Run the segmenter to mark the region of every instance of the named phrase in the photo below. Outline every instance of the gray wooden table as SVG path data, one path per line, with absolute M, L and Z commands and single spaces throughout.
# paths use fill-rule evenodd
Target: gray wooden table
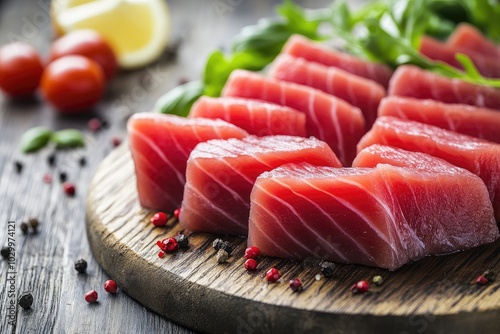
M 166 53 L 158 62 L 140 70 L 121 73 L 110 85 L 105 100 L 95 109 L 95 114 L 76 117 L 66 117 L 56 114 L 38 98 L 21 102 L 13 102 L 0 95 L 0 246 L 7 245 L 10 220 L 15 222 L 15 274 L 11 274 L 6 260 L 0 262 L 1 285 L 0 294 L 0 333 L 188 333 L 192 331 L 180 327 L 147 310 L 122 292 L 112 296 L 103 292 L 102 284 L 109 278 L 93 259 L 86 239 L 84 210 L 87 187 L 98 164 L 113 148 L 110 140 L 116 136 L 126 139 L 126 119 L 131 113 L 151 110 L 158 97 L 182 80 L 198 79 L 208 53 L 214 48 L 228 46 L 230 39 L 242 26 L 253 23 L 260 17 L 273 15 L 272 7 L 280 1 L 251 0 L 170 0 L 169 4 L 173 21 L 172 41 L 180 42 L 176 58 Z M 46 57 L 53 34 L 48 14 L 49 0 L 0 0 L 0 46 L 12 40 L 26 41 L 40 50 Z M 49 166 L 46 159 L 55 150 L 47 148 L 35 154 L 23 155 L 18 148 L 20 136 L 28 129 L 39 124 L 53 129 L 76 128 L 86 130 L 87 145 L 84 149 L 57 153 L 55 166 Z M 32 292 L 34 299 L 32 310 L 26 311 L 17 306 L 10 310 L 9 306 L 12 300 L 11 286 L 18 295 L 26 291 Z M 103 117 L 110 121 L 110 129 L 92 135 L 86 128 L 87 120 L 96 116 Z M 38 234 L 22 235 L 18 225 L 31 217 L 37 217 L 41 223 Z M 76 184 L 76 196 L 71 198 L 64 195 L 59 177 L 60 172 L 66 173 L 68 180 Z M 84 293 L 92 288 L 101 292 L 99 303 L 90 305 L 83 300 Z M 86 259 L 89 265 L 86 275 L 76 273 L 73 262 L 81 258 Z M 330 0 L 297 1 L 312 8 L 325 6 Z M 41 180 L 46 173 L 53 175 L 53 184 L 46 184 Z M 24 167 L 21 173 L 16 173 L 15 161 L 23 162 Z M 79 161 L 83 156 L 88 163 L 80 167 Z

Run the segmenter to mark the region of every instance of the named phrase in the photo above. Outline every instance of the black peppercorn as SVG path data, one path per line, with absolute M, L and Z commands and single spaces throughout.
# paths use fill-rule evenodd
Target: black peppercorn
M 79 160 L 79 165 L 82 167 L 86 166 L 87 162 L 85 157 L 81 157 Z
M 14 161 L 16 162 L 14 164 L 16 173 L 21 173 L 24 166 L 22 162 L 18 161 Z
M 19 298 L 18 305 L 27 310 L 30 309 L 33 303 L 33 297 L 31 293 L 27 292 L 28 293 L 23 293 Z
M 60 182 L 66 182 L 67 178 L 67 174 L 64 172 L 60 172 L 59 174 L 59 178 Z
M 81 259 L 77 261 L 76 261 L 74 266 L 76 270 L 80 273 L 84 273 L 86 271 L 87 267 L 87 262 L 85 260 Z
M 3 258 L 7 260 L 9 257 L 11 252 L 9 247 L 3 247 L 0 252 L 0 253 Z
M 489 281 L 494 281 L 495 279 L 496 274 L 490 270 L 486 270 L 483 274 L 482 276 L 483 276 Z
M 47 158 L 47 162 L 49 166 L 54 166 L 56 161 L 56 157 L 55 153 L 50 154 Z
M 28 231 L 28 224 L 24 222 L 23 221 L 20 225 L 20 228 L 23 234 L 26 234 Z
M 109 121 L 105 119 L 101 119 L 101 127 L 104 129 L 108 129 L 110 127 L 110 123 Z
M 36 232 L 40 224 L 38 220 L 39 219 L 34 218 L 30 218 L 28 221 L 28 223 L 32 229 Z
M 334 274 L 336 267 L 334 263 L 326 261 L 322 261 L 320 264 L 321 272 L 325 277 L 330 277 Z
M 232 253 L 233 249 L 231 243 L 227 241 L 224 241 L 220 239 L 215 239 L 213 243 L 213 248 L 218 251 L 218 250 L 222 249 L 228 253 L 229 255 Z
M 187 236 L 183 234 L 180 234 L 175 237 L 175 238 L 177 242 L 179 247 L 182 248 L 187 248 L 189 245 L 189 241 Z

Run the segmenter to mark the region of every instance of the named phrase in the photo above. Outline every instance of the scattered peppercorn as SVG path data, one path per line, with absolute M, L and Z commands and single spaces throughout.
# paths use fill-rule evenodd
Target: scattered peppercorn
M 111 142 L 113 146 L 114 147 L 118 147 L 122 142 L 121 138 L 117 137 L 113 137 Z
M 108 129 L 110 127 L 110 123 L 109 121 L 105 119 L 101 119 L 102 128 L 104 129 Z
M 248 259 L 255 259 L 259 256 L 260 252 L 259 248 L 255 246 L 251 246 L 251 247 L 246 248 L 245 253 L 245 258 Z
M 270 268 L 266 273 L 266 278 L 268 282 L 275 282 L 279 280 L 280 276 L 280 275 L 279 271 L 276 268 L 272 267 L 274 268 Z
M 292 291 L 295 292 L 299 292 L 303 291 L 303 286 L 301 281 L 299 278 L 295 278 L 291 280 L 290 279 L 289 285 Z
M 188 236 L 187 236 L 183 234 L 178 234 L 175 238 L 179 246 L 179 248 L 188 248 L 189 244 L 189 240 Z
M 24 222 L 23 221 L 20 225 L 20 228 L 23 234 L 27 234 L 28 232 L 28 224 Z
M 28 292 L 24 293 L 19 297 L 18 303 L 22 308 L 26 310 L 30 309 L 32 305 L 34 300 L 32 294 Z
M 223 249 L 219 249 L 216 255 L 217 262 L 220 263 L 225 263 L 229 257 L 229 254 Z
M 37 220 L 39 219 L 34 218 L 30 218 L 28 221 L 29 226 L 33 229 L 34 232 L 36 232 L 40 224 L 41 223 Z
M 353 294 L 360 294 L 369 291 L 369 285 L 368 281 L 364 280 L 361 280 L 352 286 L 351 289 L 350 289 Z
M 174 216 L 178 221 L 181 211 L 181 210 L 182 209 L 178 208 L 174 210 Z
M 86 302 L 91 303 L 97 302 L 98 298 L 98 294 L 97 291 L 93 290 L 87 292 L 84 297 Z
M 159 251 L 158 253 L 158 257 L 161 258 L 163 258 L 165 256 L 165 252 L 163 251 Z
M 108 280 L 104 283 L 104 287 L 105 291 L 111 294 L 115 294 L 117 291 L 117 287 L 118 289 L 116 282 L 113 280 Z
M 222 249 L 226 251 L 229 255 L 232 253 L 233 249 L 231 243 L 227 241 L 223 241 L 222 239 L 215 239 L 213 243 L 213 248 L 217 250 Z
M 65 182 L 63 185 L 63 187 L 64 193 L 71 197 L 75 195 L 76 189 L 74 184 L 73 183 Z
M 482 275 L 481 275 L 476 278 L 476 284 L 480 285 L 484 285 L 490 282 L 489 281 L 489 280 Z
M 334 275 L 336 267 L 334 263 L 326 261 L 322 261 L 320 264 L 321 272 L 325 277 L 331 277 Z
M 166 213 L 162 212 L 157 212 L 151 217 L 150 222 L 154 225 L 158 227 L 160 227 L 165 226 L 168 220 L 168 217 Z
M 496 274 L 490 270 L 486 270 L 483 274 L 484 277 L 489 281 L 494 281 L 496 277 Z
M 15 161 L 14 164 L 16 173 L 18 173 L 18 174 L 22 172 L 24 166 L 22 162 L 18 161 Z
M 244 263 L 244 268 L 248 271 L 253 271 L 257 269 L 258 263 L 255 259 L 249 258 L 251 259 L 247 259 Z
M 377 275 L 379 276 L 374 276 L 372 280 L 372 281 L 375 285 L 380 286 L 383 284 L 383 280 L 382 276 L 381 276 Z
M 2 257 L 3 258 L 7 260 L 9 257 L 11 253 L 11 251 L 9 247 L 3 247 L 0 252 L 0 253 Z
M 67 181 L 67 173 L 63 172 L 60 172 L 59 175 L 59 179 L 61 183 L 62 181 L 62 183 Z
M 43 178 L 43 182 L 47 184 L 53 183 L 52 182 L 53 179 L 51 174 L 47 173 L 48 174 L 44 174 Z
M 96 118 L 93 118 L 88 121 L 87 125 L 90 131 L 95 133 L 99 131 L 102 127 L 102 123 L 100 119 Z
M 82 156 L 79 160 L 79 165 L 82 167 L 86 166 L 87 162 L 86 158 Z
M 163 245 L 159 247 L 166 253 L 171 253 L 177 251 L 179 246 L 175 238 L 169 237 L 170 238 L 166 238 L 161 241 L 161 245 Z
M 49 166 L 54 166 L 56 161 L 56 157 L 55 153 L 50 154 L 47 158 L 47 162 Z
M 88 265 L 86 261 L 82 259 L 79 260 L 74 263 L 74 268 L 80 273 L 85 273 Z

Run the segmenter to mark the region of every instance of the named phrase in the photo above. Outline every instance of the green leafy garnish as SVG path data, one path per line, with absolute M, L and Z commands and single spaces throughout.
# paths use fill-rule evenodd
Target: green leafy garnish
M 180 116 L 187 116 L 193 103 L 203 94 L 204 88 L 203 83 L 199 81 L 193 81 L 177 87 L 173 89 L 161 97 L 157 102 L 155 108 L 159 112 L 167 114 L 174 114 Z
M 20 143 L 21 150 L 25 153 L 29 153 L 34 152 L 46 146 L 52 136 L 53 132 L 45 127 L 36 127 L 30 129 L 23 134 L 21 138 Z
M 85 145 L 85 138 L 82 132 L 78 130 L 74 129 L 67 129 L 54 132 L 51 139 L 55 143 L 57 148 L 69 148 L 80 147 Z

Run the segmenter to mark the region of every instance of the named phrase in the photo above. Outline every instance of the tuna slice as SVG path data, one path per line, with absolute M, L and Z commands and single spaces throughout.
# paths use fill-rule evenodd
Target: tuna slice
M 419 259 L 427 255 L 448 253 L 466 249 L 494 241 L 499 233 L 493 217 L 493 212 L 486 188 L 480 179 L 464 169 L 447 166 L 443 167 L 438 160 L 421 169 L 399 167 L 383 164 L 375 168 L 341 168 L 318 167 L 307 164 L 289 164 L 259 176 L 251 195 L 251 207 L 248 244 L 257 246 L 264 255 L 288 258 L 301 258 L 315 257 L 336 262 L 360 264 L 395 270 L 410 261 Z M 468 196 L 463 196 L 463 189 L 467 189 Z
M 316 165 L 336 167 L 342 167 L 335 155 L 327 144 L 314 138 L 306 138 L 287 136 L 274 136 L 260 137 L 251 136 L 240 140 L 235 139 L 225 140 L 212 140 L 198 145 L 193 151 L 189 159 L 186 174 L 187 179 L 181 213 L 180 222 L 184 227 L 192 231 L 197 231 L 236 235 L 246 235 L 248 231 L 248 221 L 250 206 L 250 194 L 256 178 L 262 173 L 273 169 L 286 163 L 295 162 L 309 162 Z
M 306 114 L 306 130 L 308 136 L 313 136 L 326 142 L 338 156 L 344 165 L 350 165 L 356 154 L 356 144 L 365 132 L 365 124 L 363 116 L 359 109 L 340 99 L 310 87 L 300 85 L 267 78 L 255 73 L 236 69 L 230 76 L 223 92 L 224 96 L 247 98 L 266 101 L 295 109 Z
M 245 130 L 251 134 L 259 136 L 274 135 L 289 135 L 306 137 L 306 121 L 304 113 L 299 112 L 293 109 L 274 104 L 251 100 L 232 98 L 218 98 L 202 97 L 192 106 L 189 117 L 202 117 L 214 119 L 221 119 L 233 124 Z
M 319 63 L 328 66 L 336 67 L 344 70 L 348 72 L 377 82 L 383 86 L 387 87 L 393 71 L 387 65 L 383 64 L 366 61 L 346 53 L 338 51 L 312 41 L 302 36 L 294 35 L 288 41 L 284 47 L 282 53 L 291 55 L 295 57 L 303 58 L 309 61 Z
M 415 66 L 406 65 L 398 67 L 391 80 L 389 90 L 389 95 L 412 97 L 420 99 L 432 99 L 447 103 L 465 104 L 494 109 L 500 109 L 500 90 L 494 88 L 471 84 L 458 79 L 450 79 L 428 71 L 423 70 Z
M 433 100 L 423 100 L 392 96 L 382 100 L 379 109 L 379 116 L 391 116 L 424 123 L 445 129 L 498 143 L 500 143 L 500 112 L 496 110 L 475 107 L 462 104 L 447 104 Z
M 186 165 L 190 152 L 198 143 L 216 138 L 242 138 L 248 135 L 245 131 L 224 121 L 199 118 L 195 119 L 188 119 L 181 117 L 156 113 L 139 113 L 132 116 L 128 123 L 128 129 L 130 148 L 135 166 L 137 181 L 137 186 L 140 203 L 145 207 L 165 211 L 172 211 L 180 207 L 183 195 Z
M 340 98 L 361 109 L 365 119 L 367 130 L 371 127 L 377 116 L 377 111 L 380 101 L 386 94 L 385 88 L 373 81 L 349 73 L 343 70 L 333 67 L 329 67 L 285 54 L 282 54 L 275 60 L 269 73 L 270 76 L 276 79 L 313 87 Z
M 374 144 L 381 144 L 401 148 L 406 150 L 426 153 L 444 160 L 456 166 L 466 169 L 480 177 L 484 182 L 489 191 L 496 217 L 500 221 L 500 145 L 465 135 L 460 134 L 418 122 L 402 120 L 396 118 L 384 116 L 378 118 L 371 130 L 365 135 L 358 145 L 358 151 Z
M 498 58 L 500 58 L 500 47 L 495 44 L 485 37 L 478 29 L 471 25 L 465 23 L 461 23 L 450 36 L 448 39 L 447 44 L 451 46 L 456 47 L 467 49 L 482 54 Z
M 420 48 L 420 53 L 433 60 L 441 61 L 459 69 L 463 69 L 463 67 L 456 59 L 456 54 L 461 53 L 467 55 L 473 62 L 481 74 L 486 77 L 495 78 L 500 77 L 500 64 L 496 58 L 488 55 L 478 53 L 469 49 L 449 45 L 440 42 L 428 36 L 424 36 L 421 41 Z

